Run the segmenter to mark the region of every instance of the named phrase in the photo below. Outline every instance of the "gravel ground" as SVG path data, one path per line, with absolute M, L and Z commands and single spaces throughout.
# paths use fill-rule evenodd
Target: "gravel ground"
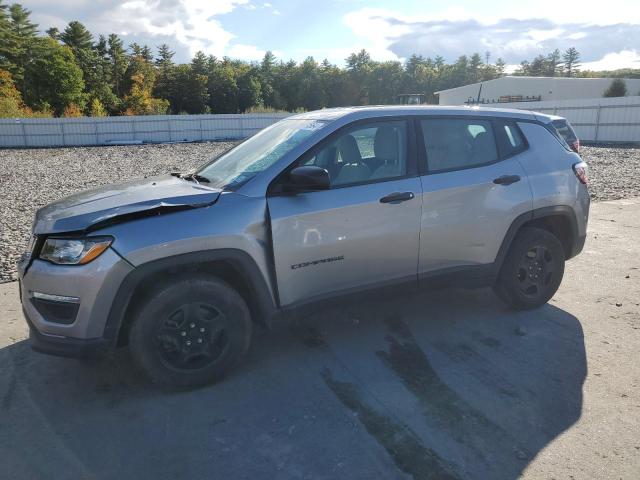
M 0 283 L 17 280 L 15 264 L 27 245 L 35 211 L 46 204 L 76 192 L 106 184 L 176 171 L 189 171 L 233 146 L 233 142 L 212 142 L 206 143 L 63 148 L 55 149 L 24 149 L 0 150 Z
M 232 146 L 231 142 L 95 147 L 52 149 L 0 150 L 0 283 L 16 279 L 15 263 L 25 247 L 28 240 L 32 219 L 36 209 L 50 202 L 78 191 L 105 184 L 174 171 L 188 171 Z M 607 200 L 640 196 L 640 148 L 583 147 L 583 156 L 590 166 L 591 193 L 594 200 Z

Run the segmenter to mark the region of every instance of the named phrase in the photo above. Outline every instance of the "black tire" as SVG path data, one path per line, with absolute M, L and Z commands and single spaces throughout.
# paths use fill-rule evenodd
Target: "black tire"
M 252 326 L 249 311 L 245 302 L 237 292 L 221 280 L 210 277 L 197 277 L 178 280 L 160 287 L 147 298 L 138 310 L 129 334 L 129 348 L 134 362 L 154 383 L 178 389 L 192 388 L 215 382 L 220 379 L 243 358 L 250 344 Z
M 564 251 L 562 245 L 556 236 L 545 230 L 532 227 L 526 227 L 518 232 L 509 250 L 493 288 L 497 296 L 506 303 L 517 309 L 531 309 L 541 306 L 551 299 L 559 287 L 563 278 L 565 261 Z

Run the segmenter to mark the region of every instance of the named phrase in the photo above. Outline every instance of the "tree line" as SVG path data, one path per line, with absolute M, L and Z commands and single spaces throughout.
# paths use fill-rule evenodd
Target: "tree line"
M 504 76 L 505 64 L 500 58 L 490 63 L 490 53 L 460 56 L 454 63 L 447 63 L 443 57 L 426 58 L 420 55 L 412 55 L 404 63 L 397 61 L 374 61 L 365 50 L 349 55 L 343 67 L 309 57 L 301 62 L 279 60 L 269 51 L 260 62 L 249 62 L 196 53 L 189 63 L 174 63 L 174 53 L 167 44 L 159 45 L 155 52 L 148 46 L 134 43 L 125 48 L 123 40 L 116 34 L 94 36 L 81 22 L 71 21 L 62 32 L 52 27 L 42 35 L 30 18 L 31 12 L 18 4 L 7 5 L 0 0 L 0 117 L 59 116 L 71 117 L 88 116 L 165 114 L 236 113 L 256 111 L 296 111 L 338 106 L 395 103 L 399 93 L 422 93 L 431 104 L 436 102 L 435 91 Z M 562 54 L 558 51 L 521 63 L 515 75 L 550 76 L 593 75 L 593 72 L 579 72 L 580 55 L 573 47 Z

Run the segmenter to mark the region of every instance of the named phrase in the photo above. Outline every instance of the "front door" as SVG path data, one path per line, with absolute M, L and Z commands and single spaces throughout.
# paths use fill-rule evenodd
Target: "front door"
M 415 150 L 408 141 L 410 125 L 403 119 L 380 122 L 360 123 L 342 129 L 310 152 L 295 164 L 317 165 L 327 169 L 331 178 L 331 189 L 322 191 L 271 195 L 268 200 L 271 222 L 278 289 L 281 305 L 286 305 L 320 298 L 324 295 L 346 293 L 355 290 L 409 280 L 416 281 L 419 243 L 421 183 L 415 172 Z

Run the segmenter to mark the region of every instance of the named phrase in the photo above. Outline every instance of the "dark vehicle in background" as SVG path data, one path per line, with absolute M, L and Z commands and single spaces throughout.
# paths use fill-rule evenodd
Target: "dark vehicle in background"
M 580 142 L 573 128 L 569 122 L 564 118 L 559 117 L 555 117 L 551 122 L 551 124 L 555 129 L 560 136 L 574 152 L 580 154 Z

